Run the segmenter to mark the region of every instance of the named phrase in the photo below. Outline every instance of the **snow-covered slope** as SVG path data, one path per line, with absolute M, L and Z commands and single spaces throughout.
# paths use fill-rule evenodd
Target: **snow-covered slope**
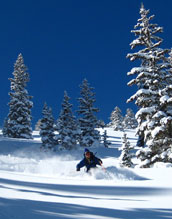
M 172 195 L 171 178 L 172 169 L 159 164 L 157 168 L 145 169 L 134 168 L 136 169 L 119 168 L 118 159 L 120 152 L 118 148 L 121 144 L 122 132 L 116 132 L 112 129 L 108 128 L 108 134 L 113 144 L 110 148 L 100 147 L 91 149 L 96 155 L 102 159 L 106 171 L 101 168 L 93 172 L 92 175 L 88 175 L 82 167 L 81 172 L 76 172 L 76 164 L 82 159 L 83 153 L 83 149 L 76 150 L 71 152 L 61 151 L 55 154 L 40 152 L 40 138 L 38 133 L 34 132 L 34 140 L 19 140 L 0 137 L 0 218 L 38 218 L 42 219 L 49 218 L 128 218 L 172 218 L 172 210 L 171 197 Z M 127 136 L 130 142 L 134 145 L 136 141 L 135 132 L 131 130 L 127 130 Z

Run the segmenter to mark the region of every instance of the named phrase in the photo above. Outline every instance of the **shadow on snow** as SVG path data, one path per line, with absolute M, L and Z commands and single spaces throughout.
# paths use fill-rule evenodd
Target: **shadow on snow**
M 57 191 L 66 192 L 79 193 L 89 195 L 99 195 L 106 196 L 104 195 L 111 196 L 140 196 L 164 194 L 170 190 L 171 192 L 171 188 L 161 188 L 155 187 L 157 188 L 151 187 L 138 187 L 128 186 L 130 187 L 122 186 L 113 186 L 85 185 L 74 185 L 56 184 L 38 183 L 19 181 L 0 178 L 0 187 L 2 187 L 4 183 L 5 184 L 18 186 L 31 187 L 44 190 L 53 190 Z
M 172 209 L 145 209 L 140 208 L 140 209 L 134 208 L 130 210 L 123 210 L 104 208 L 79 205 L 65 203 L 61 203 L 47 202 L 27 200 L 9 199 L 0 199 L 0 218 L 7 219 L 7 218 L 30 219 L 56 219 L 60 218 L 66 219 L 79 218 L 88 218 L 88 216 L 91 218 L 97 218 L 101 217 L 106 218 L 112 218 L 133 219 L 168 219 L 172 218 Z M 9 214 L 9 209 L 11 211 Z
M 75 204 L 41 201 L 37 201 L 21 199 L 12 199 L 0 198 L 0 218 L 7 219 L 17 218 L 21 218 L 26 219 L 26 218 L 43 219 L 49 218 L 50 219 L 67 218 L 65 219 L 74 218 L 96 218 L 100 217 L 107 218 L 113 218 L 144 219 L 148 218 L 155 219 L 168 219 L 172 218 L 172 209 L 142 209 L 134 208 L 130 210 L 122 210 L 98 207 L 94 207 Z M 140 199 L 140 196 L 153 195 L 168 193 L 172 189 L 164 188 L 142 187 L 99 186 L 71 185 L 38 183 L 19 181 L 0 178 L 0 188 L 6 188 L 28 193 L 37 193 L 43 196 L 51 196 L 65 198 L 85 199 L 120 200 L 124 200 L 140 202 L 144 200 L 140 200 L 123 198 L 118 199 L 117 196 L 136 196 Z M 16 189 L 15 186 L 20 187 L 32 187 L 32 189 Z M 63 195 L 63 192 L 70 194 L 68 195 Z M 8 186 L 3 185 L 8 183 Z M 48 192 L 49 189 L 52 192 Z

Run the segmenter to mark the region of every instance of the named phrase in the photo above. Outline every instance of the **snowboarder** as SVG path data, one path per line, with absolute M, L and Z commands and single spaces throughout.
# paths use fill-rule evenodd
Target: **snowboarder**
M 83 159 L 77 164 L 76 169 L 78 171 L 80 171 L 80 167 L 81 168 L 85 166 L 87 170 L 85 171 L 87 172 L 92 168 L 96 168 L 96 165 L 100 165 L 101 166 L 103 162 L 102 161 L 102 160 L 96 157 L 93 153 L 94 152 L 90 152 L 86 147 L 84 154 L 84 159 Z

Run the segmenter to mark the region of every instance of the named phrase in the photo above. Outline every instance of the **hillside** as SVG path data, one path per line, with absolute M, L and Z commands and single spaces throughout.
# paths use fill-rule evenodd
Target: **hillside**
M 120 152 L 118 149 L 121 143 L 122 132 L 116 132 L 112 129 L 108 128 L 108 135 L 113 144 L 109 148 L 101 147 L 91 149 L 95 154 L 103 160 L 106 171 L 101 168 L 89 175 L 82 168 L 80 172 L 76 172 L 76 164 L 83 158 L 83 149 L 74 150 L 69 152 L 67 151 L 59 151 L 55 153 L 47 153 L 39 151 L 41 144 L 39 134 L 34 132 L 34 140 L 19 140 L 0 137 L 0 218 L 8 218 L 12 219 L 17 218 L 51 219 L 66 218 L 117 218 L 132 219 L 130 218 L 151 219 L 172 218 L 172 214 L 171 195 L 172 197 L 171 176 L 172 168 L 159 163 L 154 168 L 144 169 L 136 168 L 132 169 L 119 167 L 118 159 Z M 128 130 L 127 135 L 132 145 L 136 143 L 135 131 Z

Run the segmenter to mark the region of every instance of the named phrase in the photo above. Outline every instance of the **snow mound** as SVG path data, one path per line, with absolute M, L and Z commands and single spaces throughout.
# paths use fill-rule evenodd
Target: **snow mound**
M 120 168 L 113 166 L 109 167 L 106 168 L 108 169 L 106 169 L 110 176 L 111 176 L 115 179 L 124 180 L 146 180 L 146 178 L 142 177 L 135 173 L 129 168 Z
M 131 170 L 126 168 L 118 168 L 114 166 L 110 166 L 105 169 L 98 168 L 96 169 L 92 169 L 90 173 L 90 176 L 97 180 L 106 180 L 121 181 L 138 180 L 147 180 L 147 179 L 138 175 Z

